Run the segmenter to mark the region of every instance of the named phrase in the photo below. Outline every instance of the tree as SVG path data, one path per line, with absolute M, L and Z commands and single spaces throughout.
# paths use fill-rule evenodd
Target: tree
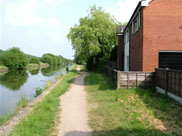
M 20 50 L 20 49 L 15 47 L 13 48 L 12 48 L 0 54 L 0 59 L 2 64 L 3 62 L 3 65 L 7 66 L 10 70 L 20 69 L 24 69 L 27 66 L 28 62 L 26 55 L 21 51 Z
M 69 40 L 71 40 L 72 45 L 74 50 L 75 50 L 75 56 L 77 59 L 77 61 L 81 61 L 81 62 L 85 61 L 87 64 L 87 68 L 91 68 L 97 66 L 103 65 L 110 57 L 111 52 L 112 50 L 116 45 L 116 20 L 111 16 L 107 13 L 106 13 L 100 8 L 95 7 L 97 6 L 92 6 L 90 10 L 90 14 L 84 18 L 80 18 L 79 24 L 72 27 L 68 35 L 67 36 Z
M 41 59 L 41 62 L 46 63 L 50 65 L 53 65 L 54 64 L 53 59 L 50 55 L 46 54 L 44 54 Z
M 36 57 L 34 57 L 30 59 L 29 62 L 29 63 L 33 64 L 37 64 L 40 65 L 40 62 L 38 58 Z

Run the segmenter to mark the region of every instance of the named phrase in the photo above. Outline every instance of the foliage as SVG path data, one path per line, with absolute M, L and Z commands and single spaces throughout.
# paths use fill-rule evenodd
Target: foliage
M 101 74 L 93 72 L 90 72 L 88 76 L 85 78 L 86 90 L 88 93 L 88 100 L 90 109 L 89 110 L 89 122 L 90 126 L 93 130 L 92 136 L 136 136 L 181 136 L 182 132 L 181 128 L 182 128 L 182 114 L 182 109 L 180 105 L 176 102 L 171 99 L 157 93 L 153 92 L 149 90 L 145 90 L 138 88 L 128 89 L 124 89 L 116 90 L 113 82 L 107 77 Z
M 101 8 L 97 8 L 96 6 L 92 6 L 90 10 L 90 14 L 84 18 L 80 18 L 79 24 L 72 27 L 68 35 L 67 34 L 68 39 L 72 42 L 73 49 L 75 49 L 75 57 L 77 61 L 84 61 L 87 63 L 87 67 L 89 68 L 104 64 L 110 57 L 111 52 L 112 50 L 116 45 L 116 20 L 109 14 L 104 12 Z
M 48 54 L 44 54 L 41 58 L 41 62 L 49 64 L 50 66 L 53 65 L 63 65 L 65 63 L 66 65 L 68 61 L 69 62 L 70 61 L 66 59 L 61 56 L 57 56 L 49 53 Z
M 36 92 L 35 97 L 36 97 L 40 95 L 43 91 L 43 89 L 41 88 L 36 88 L 36 90 L 35 94 Z
M 40 65 L 40 62 L 38 58 L 36 57 L 32 57 L 29 61 L 29 63 L 33 64 L 37 64 Z
M 0 60 L 2 64 L 6 66 L 11 70 L 14 69 L 12 70 L 19 69 L 23 69 L 27 66 L 28 62 L 28 61 L 24 53 L 22 51 L 21 52 L 19 48 L 14 48 L 16 47 L 12 48 L 0 54 Z
M 76 70 L 72 70 L 72 71 L 65 75 L 61 81 L 40 103 L 33 107 L 33 111 L 27 116 L 23 119 L 21 121 L 16 127 L 10 135 L 11 136 L 49 136 L 52 129 L 54 129 L 54 121 L 59 111 L 59 106 L 60 96 L 68 89 L 70 85 L 74 80 L 75 76 L 77 76 Z
M 23 86 L 25 82 L 26 83 L 28 77 L 28 73 L 26 71 L 20 70 L 22 71 L 18 70 L 20 71 L 11 71 L 2 76 L 1 76 L 0 80 L 0 84 L 14 91 L 18 90 L 22 87 L 20 86 Z

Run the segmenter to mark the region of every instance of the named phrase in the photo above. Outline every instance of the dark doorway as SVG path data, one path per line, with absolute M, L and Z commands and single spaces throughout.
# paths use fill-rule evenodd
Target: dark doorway
M 159 68 L 167 68 L 177 70 L 182 70 L 182 52 L 159 52 Z

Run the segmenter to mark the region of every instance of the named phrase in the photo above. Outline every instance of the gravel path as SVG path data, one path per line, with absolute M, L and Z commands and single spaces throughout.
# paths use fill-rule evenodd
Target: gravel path
M 89 127 L 87 120 L 88 120 L 87 113 L 87 104 L 86 93 L 84 90 L 84 79 L 87 75 L 87 73 L 82 73 L 82 74 L 80 77 L 76 78 L 75 82 L 72 84 L 70 89 L 65 94 L 61 96 L 61 100 L 60 103 L 62 111 L 61 114 L 61 123 L 59 127 L 59 131 L 58 135 L 61 136 L 91 136 L 91 130 Z M 80 66 L 78 66 L 76 71 L 80 71 Z

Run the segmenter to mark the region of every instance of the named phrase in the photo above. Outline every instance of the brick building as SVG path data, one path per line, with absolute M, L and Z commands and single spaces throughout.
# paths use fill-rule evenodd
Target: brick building
M 127 25 L 122 32 L 120 27 L 118 27 L 118 33 L 117 31 L 118 39 L 118 58 L 117 62 L 119 70 L 130 71 L 154 71 L 155 67 L 175 69 L 179 69 L 182 70 L 182 0 L 141 0 L 138 4 L 134 12 Z

